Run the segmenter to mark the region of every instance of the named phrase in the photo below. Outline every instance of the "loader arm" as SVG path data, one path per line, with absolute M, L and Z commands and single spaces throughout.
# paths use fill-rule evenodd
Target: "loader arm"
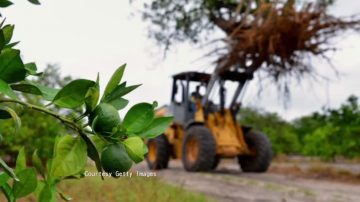
M 237 87 L 230 103 L 229 110 L 230 108 L 234 115 L 238 112 L 240 103 L 241 103 L 241 100 L 239 100 L 239 97 L 245 88 L 249 80 L 253 79 L 253 71 L 246 72 L 228 71 L 225 72 L 221 71 L 221 66 L 219 65 L 211 75 L 209 82 L 208 82 L 205 94 L 202 99 L 202 106 L 207 107 L 209 101 L 209 97 L 216 83 L 217 82 L 222 79 L 225 80 L 237 81 L 238 83 Z

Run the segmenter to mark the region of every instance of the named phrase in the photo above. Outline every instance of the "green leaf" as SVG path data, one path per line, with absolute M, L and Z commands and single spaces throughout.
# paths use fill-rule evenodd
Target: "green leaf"
M 68 176 L 64 178 L 63 179 L 63 180 L 76 179 L 81 179 L 85 177 L 84 171 L 85 172 L 84 170 L 79 173 L 75 175 Z
M 85 169 L 82 169 L 81 171 L 74 175 L 68 176 L 62 179 L 65 179 L 63 180 L 68 179 L 80 179 L 85 177 Z
M 8 201 L 9 202 L 15 202 L 15 198 L 12 190 L 9 184 L 7 183 L 6 183 L 1 187 L 1 191 L 3 191 Z
M 80 172 L 85 167 L 87 159 L 87 148 L 86 144 L 83 139 L 79 138 L 80 137 L 75 138 L 69 135 L 61 137 L 61 138 L 56 145 L 53 162 L 52 161 L 50 172 L 50 176 L 55 179 L 55 178 L 59 178 L 74 175 Z
M 29 72 L 27 73 L 36 73 L 37 69 L 37 67 L 35 63 L 28 63 L 24 65 L 26 70 Z
M 21 121 L 19 117 L 18 116 L 15 111 L 10 108 L 6 106 L 0 106 L 0 113 L 2 110 L 2 112 L 6 111 L 12 118 L 14 121 L 15 125 L 15 129 L 16 129 L 15 133 L 17 133 L 21 126 Z
M 163 134 L 165 131 L 169 126 L 173 120 L 173 117 L 157 117 L 159 118 L 155 118 L 150 125 L 141 132 L 139 136 L 145 138 L 154 138 L 159 135 Z
M 27 74 L 35 76 L 40 76 L 44 73 L 40 72 L 37 72 L 37 67 L 35 63 L 28 63 L 24 65 L 25 68 L 27 72 Z
M 2 172 L 0 174 L 0 187 L 2 187 L 6 182 L 7 184 L 7 182 L 10 178 L 6 173 Z
M 61 89 L 55 97 L 53 101 L 55 104 L 61 107 L 68 108 L 75 108 L 81 106 L 85 101 L 85 97 L 89 89 L 95 85 L 95 82 L 93 81 L 83 79 L 79 79 L 73 81 L 68 84 L 62 89 Z
M 0 57 L 0 79 L 6 82 L 7 83 L 13 83 L 18 82 L 24 80 L 26 75 L 26 71 L 23 63 L 20 56 L 20 52 L 19 50 L 11 49 L 6 49 L 1 52 Z
M 57 146 L 60 141 L 64 136 L 62 135 L 57 135 L 55 138 L 53 150 L 53 156 L 56 156 L 57 148 Z M 51 158 L 50 160 L 52 160 Z
M 7 7 L 13 4 L 11 1 L 5 0 L 0 0 L 0 7 L 5 8 L 3 7 Z
M 18 173 L 23 170 L 26 169 L 26 156 L 24 147 L 22 147 L 19 152 L 17 157 L 16 164 L 15 172 Z
M 104 102 L 111 102 L 112 100 L 120 98 L 125 95 L 129 93 L 134 90 L 140 86 L 141 86 L 141 84 L 139 85 L 135 85 L 127 87 L 120 85 L 118 85 L 106 98 L 105 96 Z
M 158 102 L 156 101 L 154 101 L 152 105 L 154 109 L 158 107 Z
M 87 147 L 87 154 L 95 163 L 96 167 L 98 171 L 98 172 L 102 172 L 102 167 L 100 159 L 100 156 L 98 151 L 95 145 L 95 143 L 86 135 L 84 134 L 81 136 L 86 143 Z
M 53 159 L 51 158 L 46 161 L 46 165 L 47 173 L 52 173 L 51 172 L 52 165 Z M 47 182 L 51 183 L 53 179 L 52 179 L 50 175 L 48 174 L 46 180 Z
M 143 151 L 144 151 L 144 155 L 146 155 L 148 152 L 148 148 L 146 144 L 144 144 Z
M 0 79 L 0 94 L 2 93 L 9 97 L 13 99 L 17 99 L 17 96 L 16 95 L 10 87 L 6 82 Z
M 117 87 L 121 80 L 126 66 L 126 64 L 120 66 L 113 74 L 106 87 L 104 93 L 103 98 L 105 98 L 107 96 Z
M 125 146 L 127 152 L 131 159 L 136 163 L 138 163 L 144 160 L 144 145 L 145 145 L 143 141 L 140 137 L 136 137 L 136 136 L 134 137 L 130 137 L 128 138 L 123 142 Z
M 34 192 L 35 197 L 36 195 L 36 198 L 39 198 L 41 192 L 45 186 L 45 181 L 41 180 L 39 180 L 37 184 L 37 187 L 35 191 Z
M 11 85 L 11 89 L 25 93 L 27 93 L 37 95 L 42 95 L 42 94 L 41 90 L 37 87 L 31 84 L 27 83 L 22 83 L 20 84 L 13 84 Z
M 147 103 L 141 103 L 134 105 L 126 114 L 122 125 L 128 132 L 133 133 L 138 133 L 142 131 L 149 126 L 152 121 L 154 117 L 154 112 L 153 107 L 151 104 Z
M 14 27 L 14 25 L 7 25 L 2 28 L 4 34 L 5 44 L 8 44 L 10 42 L 13 35 Z
M 20 91 L 20 92 L 43 96 L 44 99 L 48 101 L 52 101 L 55 97 L 56 95 L 59 91 L 59 89 L 51 88 L 52 87 L 43 86 L 43 85 L 28 81 L 25 82 L 20 84 L 12 84 L 11 87 L 13 90 Z
M 128 105 L 129 101 L 125 99 L 121 98 L 116 99 L 112 100 L 109 102 L 105 102 L 113 106 L 118 110 L 120 110 L 124 108 Z
M 137 88 L 142 85 L 135 85 L 127 87 L 126 86 L 126 82 L 124 82 L 116 87 L 108 96 L 107 95 L 103 101 L 103 102 L 108 103 L 112 105 L 118 110 L 120 110 L 126 107 L 128 103 L 128 100 L 121 98 L 123 96 L 129 93 Z
M 37 0 L 27 0 L 30 2 L 34 4 L 38 5 L 42 4 Z
M 55 186 L 51 186 L 47 184 L 44 185 L 40 193 L 38 198 L 38 202 L 55 202 L 56 200 L 56 188 Z
M 33 165 L 36 169 L 38 173 L 42 175 L 44 178 L 45 176 L 45 169 L 43 165 L 41 160 L 38 155 L 38 150 L 35 150 L 32 156 L 32 161 Z
M 6 43 L 5 42 L 5 37 L 2 29 L 0 29 L 0 51 L 4 48 Z
M 20 198 L 25 196 L 35 191 L 37 186 L 37 177 L 36 172 L 34 168 L 29 168 L 19 172 L 18 175 L 20 181 L 15 182 L 13 186 L 13 191 L 15 198 Z
M 100 93 L 100 89 L 98 83 L 94 86 L 89 88 L 89 89 L 85 96 L 86 111 L 89 113 L 93 111 L 96 107 L 98 102 Z
M 61 198 L 66 201 L 69 201 L 74 200 L 69 196 L 68 196 L 61 192 L 58 192 Z
M 16 42 L 10 43 L 5 45 L 4 48 L 5 50 L 5 48 L 9 49 L 14 47 L 15 46 L 21 42 L 18 41 Z
M 108 144 L 105 142 L 106 141 L 96 135 L 94 135 L 90 137 L 90 138 L 94 144 L 98 152 L 99 150 L 100 154 L 106 146 Z
M 114 88 L 113 92 L 118 88 L 122 89 L 126 88 L 126 86 L 127 82 L 125 81 L 123 82 L 117 86 L 115 87 L 117 88 Z M 111 93 L 110 92 L 110 94 L 111 94 Z
M 0 160 L 0 167 L 2 167 L 4 169 L 5 173 L 11 177 L 16 181 L 18 181 L 19 180 L 15 173 L 14 173 L 13 169 L 8 166 L 1 158 Z

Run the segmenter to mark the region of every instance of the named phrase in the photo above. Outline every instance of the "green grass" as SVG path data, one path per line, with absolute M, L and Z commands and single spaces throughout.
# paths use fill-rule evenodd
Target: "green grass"
M 153 201 L 160 202 L 175 201 L 183 202 L 190 201 L 188 202 L 199 201 L 209 201 L 204 195 L 188 191 L 182 188 L 167 184 L 155 177 L 131 177 L 133 178 L 126 177 L 118 178 L 120 179 L 106 178 L 104 182 L 98 177 L 87 177 L 82 180 L 73 180 L 61 183 L 59 187 L 62 191 L 73 198 L 73 201 L 81 202 L 100 201 L 114 202 L 123 201 L 140 202 Z
M 104 181 L 99 177 L 88 177 L 78 180 L 66 180 L 61 182 L 58 186 L 58 190 L 70 197 L 76 202 L 156 202 L 197 202 L 214 201 L 214 199 L 207 198 L 204 194 L 192 192 L 184 189 L 184 188 L 176 186 L 166 183 L 157 177 L 141 177 L 133 176 L 137 174 L 135 172 L 132 177 L 121 177 L 116 179 L 111 177 L 105 177 Z M 17 201 L 21 202 L 31 202 L 36 201 L 35 197 L 32 195 Z M 6 201 L 0 192 L 0 202 Z M 64 201 L 58 195 L 58 202 Z M 94 171 L 91 167 L 88 171 Z

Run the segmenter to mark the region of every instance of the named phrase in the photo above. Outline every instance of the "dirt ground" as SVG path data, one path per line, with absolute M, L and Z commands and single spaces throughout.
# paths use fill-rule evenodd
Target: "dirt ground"
M 203 193 L 217 201 L 232 202 L 234 201 L 239 202 L 296 202 L 300 201 L 309 202 L 360 202 L 360 183 L 344 182 L 319 178 L 312 176 L 301 176 L 288 173 L 284 174 L 279 172 L 279 168 L 287 168 L 290 166 L 295 166 L 304 169 L 313 168 L 312 164 L 306 162 L 301 164 L 297 163 L 289 162 L 284 163 L 274 162 L 269 172 L 261 174 L 247 173 L 241 172 L 237 163 L 233 160 L 223 160 L 214 172 L 200 173 L 190 173 L 184 171 L 180 161 L 170 161 L 169 169 L 156 171 L 157 175 L 168 182 L 186 188 L 186 189 Z M 344 171 L 360 175 L 360 164 L 354 165 L 337 164 L 333 166 L 336 169 L 340 168 Z M 141 164 L 134 168 L 137 170 L 147 170 L 146 164 Z M 277 172 L 270 171 L 275 167 Z

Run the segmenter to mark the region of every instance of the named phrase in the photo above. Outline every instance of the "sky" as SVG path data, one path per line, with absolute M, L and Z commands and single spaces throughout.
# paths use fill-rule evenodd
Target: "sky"
M 2 14 L 6 17 L 6 23 L 15 24 L 14 41 L 21 41 L 17 48 L 22 51 L 22 56 L 25 62 L 35 62 L 40 70 L 44 69 L 47 64 L 57 64 L 61 69 L 63 75 L 70 75 L 74 78 L 96 79 L 96 74 L 100 72 L 100 82 L 103 89 L 114 70 L 124 63 L 128 63 L 124 79 L 130 84 L 143 84 L 140 88 L 127 96 L 131 105 L 140 102 L 151 102 L 155 100 L 161 105 L 169 103 L 171 88 L 171 75 L 182 71 L 195 70 L 201 71 L 211 70 L 214 66 L 209 59 L 200 59 L 207 51 L 190 44 L 180 44 L 175 47 L 163 58 L 163 52 L 152 40 L 147 37 L 147 28 L 148 24 L 143 22 L 138 12 L 141 6 L 137 5 L 130 5 L 128 0 L 108 0 L 104 1 L 86 0 L 43 0 L 41 6 L 32 5 L 25 0 L 17 1 L 15 5 L 2 10 Z M 291 99 L 284 106 L 284 100 L 280 98 L 275 85 L 267 83 L 263 84 L 261 94 L 259 94 L 260 85 L 256 78 L 250 82 L 243 98 L 243 106 L 250 106 L 278 113 L 287 120 L 292 120 L 296 118 L 319 110 L 323 107 L 339 107 L 351 93 L 360 97 L 360 33 L 346 33 L 333 41 L 339 50 L 331 56 L 334 65 L 341 73 L 340 78 L 335 75 L 327 63 L 315 60 L 314 63 L 319 73 L 330 78 L 328 82 L 322 81 L 317 82 L 306 80 L 299 84 L 294 82 L 290 87 Z M 360 13 L 360 1 L 346 0 L 338 0 L 336 5 L 330 10 L 334 15 L 341 16 Z

